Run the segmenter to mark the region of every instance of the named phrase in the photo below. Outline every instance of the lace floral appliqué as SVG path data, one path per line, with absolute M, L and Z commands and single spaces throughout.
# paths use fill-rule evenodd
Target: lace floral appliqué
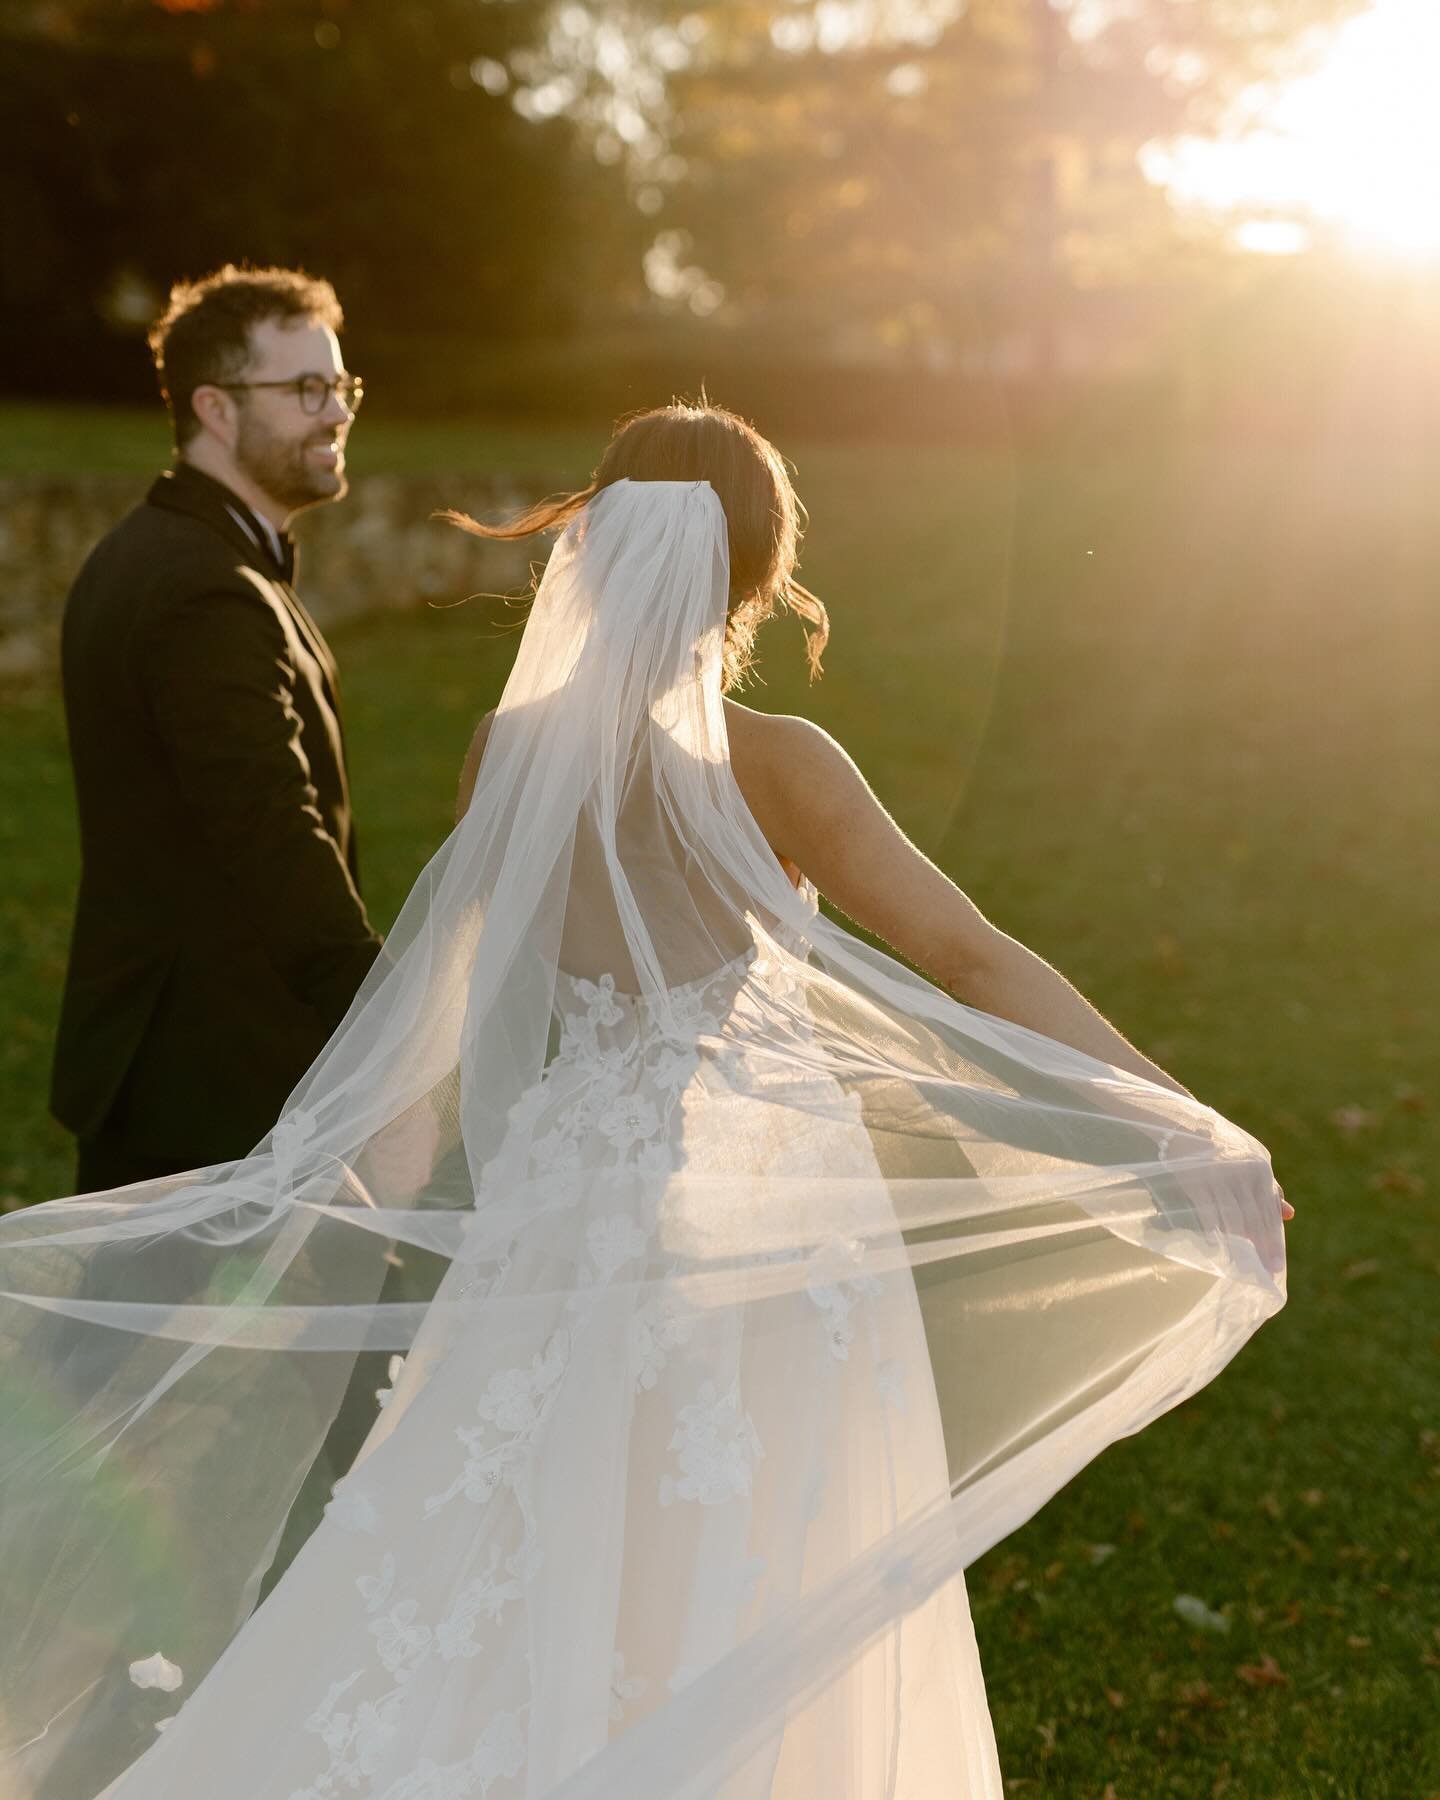
M 476 1408 L 483 1426 L 457 1428 L 456 1435 L 469 1454 L 461 1473 L 448 1489 L 425 1500 L 426 1517 L 432 1515 L 460 1495 L 477 1504 L 486 1503 L 528 1453 L 529 1446 L 555 1396 L 569 1359 L 569 1336 L 561 1330 L 551 1337 L 544 1352 L 535 1356 L 530 1365 L 494 1374 Z M 503 1435 L 500 1443 L 494 1443 L 487 1424 Z
M 680 1477 L 662 1476 L 660 1491 L 661 1504 L 668 1505 L 678 1499 L 698 1501 L 701 1505 L 716 1505 L 751 1493 L 754 1467 L 763 1453 L 753 1422 L 741 1408 L 738 1381 L 722 1394 L 710 1380 L 701 1385 L 695 1401 L 679 1410 L 679 1424 L 668 1446 L 677 1452 Z

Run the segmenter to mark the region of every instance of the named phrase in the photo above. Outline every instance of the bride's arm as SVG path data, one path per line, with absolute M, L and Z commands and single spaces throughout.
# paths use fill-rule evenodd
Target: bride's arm
M 868 786 L 858 767 L 836 741 L 807 719 L 776 716 L 766 725 L 764 755 L 752 753 L 736 771 L 758 823 L 777 853 L 796 862 L 829 901 L 970 1006 L 1013 1021 L 1178 1092 L 1189 1091 L 1140 1053 L 1054 967 L 989 921 L 971 900 L 906 837 Z

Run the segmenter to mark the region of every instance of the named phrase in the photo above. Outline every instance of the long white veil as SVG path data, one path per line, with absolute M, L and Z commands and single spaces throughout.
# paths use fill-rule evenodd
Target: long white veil
M 1105 1446 L 1199 1389 L 1283 1302 L 1285 1248 L 1265 1148 L 1207 1107 L 956 1001 L 816 912 L 813 889 L 791 885 L 731 776 L 720 678 L 729 583 L 725 513 L 707 483 L 621 481 L 603 490 L 563 532 L 539 587 L 465 817 L 416 882 L 378 964 L 266 1141 L 242 1161 L 0 1219 L 0 1789 L 17 1800 L 187 1794 L 198 1731 L 235 1682 L 320 1691 L 295 1700 L 331 1785 L 301 1786 L 298 1748 L 247 1764 L 235 1795 L 549 1793 L 610 1799 L 711 1794 L 765 1762 L 799 1714 Z M 385 1651 L 368 1727 L 336 1725 L 338 1702 L 296 1615 L 249 1673 L 244 1649 L 303 1580 L 339 1640 L 346 1596 L 322 1584 L 330 1540 L 375 1551 L 377 1569 L 343 1585 L 404 1581 L 408 1537 L 427 1532 L 423 1579 L 456 1588 L 504 1504 L 491 1566 L 510 1571 L 477 1656 L 414 1596 L 406 1650 Z M 485 1781 L 431 1790 L 413 1775 L 455 1744 L 454 1681 L 497 1683 Z M 405 1480 L 444 1444 L 456 1468 L 404 1509 Z M 614 1683 L 620 1639 L 647 1646 L 648 1682 Z

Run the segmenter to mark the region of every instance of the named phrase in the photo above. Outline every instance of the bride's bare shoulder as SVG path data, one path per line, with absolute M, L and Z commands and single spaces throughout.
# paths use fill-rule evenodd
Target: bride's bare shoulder
M 737 706 L 730 714 L 732 761 L 739 786 L 762 831 L 780 860 L 801 870 L 834 906 L 954 991 L 961 976 L 991 958 L 999 935 L 964 893 L 908 839 L 842 746 L 821 727 L 798 716 L 758 714 Z
M 728 697 L 724 699 L 727 730 L 733 746 L 738 742 L 747 748 L 757 749 L 766 744 L 799 739 L 813 735 L 828 739 L 828 735 L 810 721 L 796 715 L 763 712 L 746 706 Z
M 796 715 L 762 713 L 727 698 L 724 702 L 732 763 L 743 788 L 748 778 L 778 790 L 795 789 L 804 790 L 819 777 L 859 772 L 845 750 L 829 733 L 809 719 Z
M 817 843 L 849 829 L 859 817 L 884 813 L 860 771 L 843 747 L 817 723 L 796 715 L 761 713 L 725 700 L 732 768 L 737 782 L 762 831 L 782 859 L 799 863 L 813 877 Z

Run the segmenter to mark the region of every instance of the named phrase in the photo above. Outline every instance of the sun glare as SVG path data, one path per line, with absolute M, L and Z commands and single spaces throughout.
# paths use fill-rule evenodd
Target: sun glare
M 1372 8 L 1341 25 L 1320 67 L 1279 90 L 1254 89 L 1244 97 L 1236 116 L 1255 121 L 1252 128 L 1221 141 L 1192 138 L 1146 148 L 1144 170 L 1181 205 L 1228 217 L 1240 247 L 1271 254 L 1291 254 L 1323 236 L 1373 256 L 1440 261 L 1440 109 L 1435 94 L 1440 65 L 1440 0 L 1375 0 Z

